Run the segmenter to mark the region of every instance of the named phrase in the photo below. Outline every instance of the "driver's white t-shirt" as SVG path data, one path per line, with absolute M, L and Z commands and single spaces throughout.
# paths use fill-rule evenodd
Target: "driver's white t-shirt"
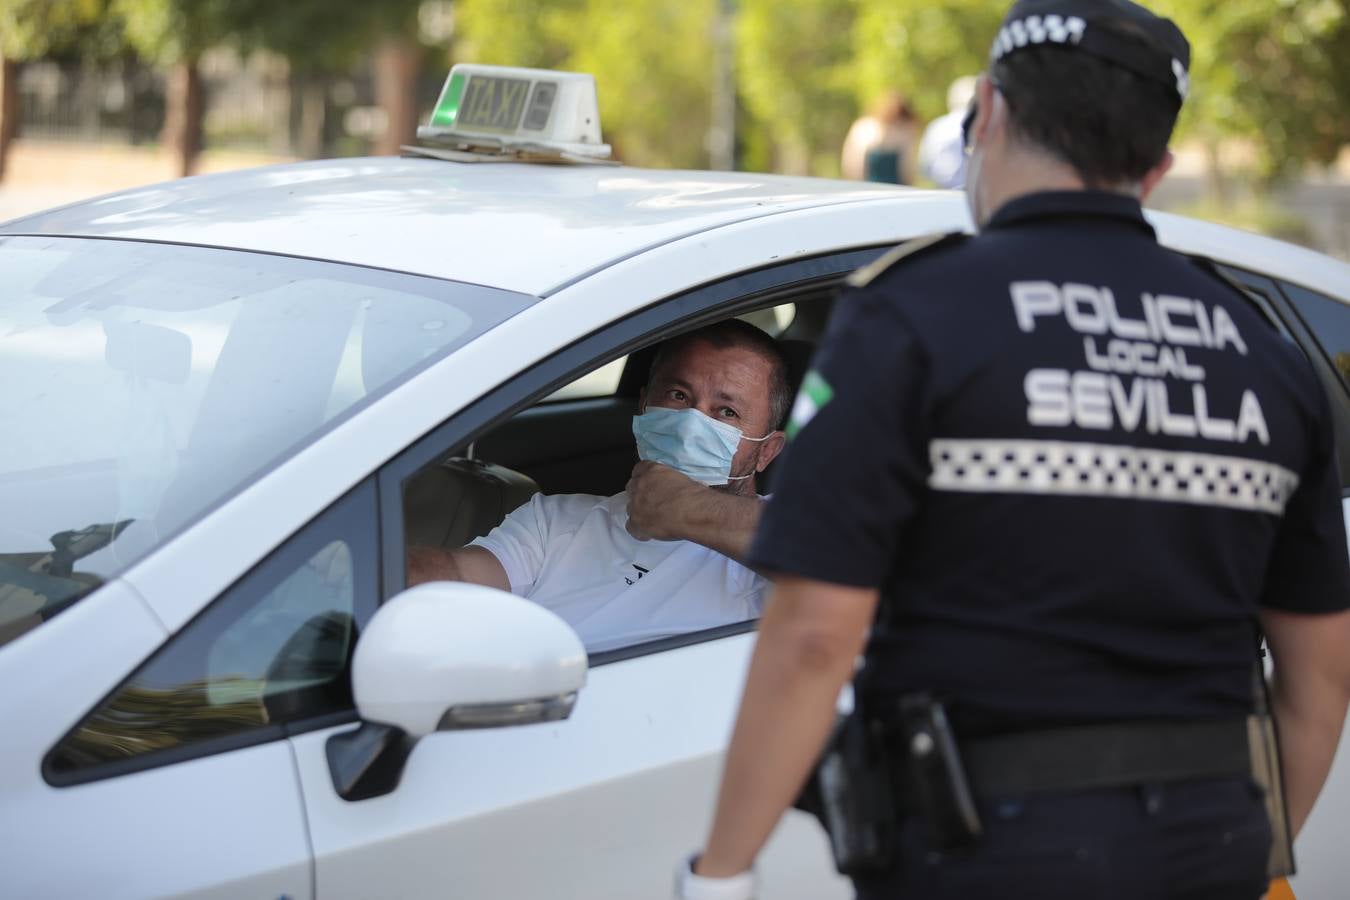
M 627 532 L 627 493 L 607 497 L 577 494 L 535 495 L 487 535 L 471 542 L 490 551 L 503 565 L 513 593 L 543 605 L 558 614 L 579 633 L 588 651 L 595 652 L 668 636 L 758 618 L 767 581 L 733 560 L 701 545 L 686 541 L 639 541 Z

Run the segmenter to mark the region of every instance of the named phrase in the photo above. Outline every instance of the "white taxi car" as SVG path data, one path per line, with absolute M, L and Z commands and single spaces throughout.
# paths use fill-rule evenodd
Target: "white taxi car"
M 455 547 L 488 530 L 535 491 L 610 494 L 622 489 L 635 458 L 630 423 L 655 342 L 705 322 L 742 315 L 777 335 L 799 369 L 825 325 L 837 284 L 896 242 L 969 226 L 961 195 L 746 173 L 651 171 L 605 164 L 592 88 L 572 75 L 457 68 L 433 117 L 433 146 L 414 157 L 320 161 L 176 181 L 61 208 L 0 226 L 0 738 L 0 894 L 7 897 L 654 898 L 669 896 L 673 861 L 702 838 L 753 637 L 753 621 L 589 655 L 563 622 L 520 599 L 458 584 L 405 589 L 404 552 L 412 543 Z M 1350 267 L 1307 250 L 1161 213 L 1152 218 L 1169 247 L 1220 263 L 1316 365 L 1350 442 Z M 793 812 L 760 860 L 766 898 L 847 897 L 815 821 Z M 1350 865 L 1339 844 L 1350 807 L 1350 761 L 1344 753 L 1298 847 L 1301 872 L 1291 883 L 1301 898 L 1342 896 Z

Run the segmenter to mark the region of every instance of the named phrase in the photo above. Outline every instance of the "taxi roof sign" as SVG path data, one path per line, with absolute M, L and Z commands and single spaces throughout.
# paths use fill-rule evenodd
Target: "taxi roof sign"
M 534 69 L 457 63 L 449 73 L 428 125 L 418 128 L 418 137 L 432 143 L 469 151 L 485 149 L 500 155 L 516 152 L 581 161 L 608 160 L 612 148 L 602 142 L 595 80 L 590 74 Z

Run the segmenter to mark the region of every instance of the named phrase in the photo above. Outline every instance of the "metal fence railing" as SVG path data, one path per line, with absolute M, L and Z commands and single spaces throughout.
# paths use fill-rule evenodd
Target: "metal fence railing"
M 373 79 L 369 65 L 347 75 L 308 76 L 294 72 L 282 58 L 260 53 L 242 56 L 228 49 L 208 53 L 199 64 L 205 95 L 204 147 L 252 150 L 285 155 L 352 155 L 368 151 L 385 119 L 376 106 Z M 23 63 L 19 70 L 19 136 L 39 140 L 140 144 L 158 142 L 165 121 L 166 74 L 129 58 L 106 64 L 48 60 Z M 434 104 L 443 72 L 426 72 L 417 87 L 419 107 Z

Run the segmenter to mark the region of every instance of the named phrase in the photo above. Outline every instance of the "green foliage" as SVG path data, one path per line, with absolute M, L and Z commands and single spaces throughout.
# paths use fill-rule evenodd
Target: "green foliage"
M 885 88 L 896 87 L 910 94 L 925 117 L 944 113 L 946 89 L 954 77 L 979 71 L 1006 3 L 991 0 L 737 0 L 735 21 L 740 160 L 743 168 L 838 174 L 838 153 L 844 134 L 862 107 Z M 583 70 L 597 75 L 605 132 L 629 163 L 697 167 L 708 163 L 704 139 L 710 120 L 713 67 L 713 27 L 719 0 L 653 0 L 640 4 L 614 4 L 591 0 L 458 0 L 456 58 L 463 61 Z
M 233 0 L 110 0 L 111 12 L 122 20 L 128 42 L 143 58 L 164 65 L 171 65 L 184 61 L 195 61 L 207 50 L 230 37 L 230 14 Z
M 570 68 L 595 74 L 598 80 L 602 122 L 625 160 L 637 164 L 696 168 L 707 165 L 706 135 L 710 124 L 713 62 L 712 24 L 715 0 L 650 0 L 642 4 L 615 4 L 610 0 L 587 0 L 581 10 L 580 33 L 591 37 L 575 48 L 568 61 Z
M 989 47 L 1009 4 L 984 0 L 898 0 L 888 3 L 864 3 L 854 30 L 856 101 L 866 104 L 890 88 L 907 95 L 920 118 L 926 121 L 946 113 L 946 95 L 951 82 L 961 76 L 978 74 L 986 65 Z
M 68 52 L 86 42 L 101 51 L 108 43 L 108 32 L 116 30 L 110 25 L 107 14 L 108 0 L 0 0 L 0 56 L 16 60 L 28 60 Z
M 946 88 L 955 77 L 982 70 L 996 27 L 1011 0 L 735 0 L 736 69 L 740 115 L 738 139 L 743 167 L 838 174 L 838 148 L 851 120 L 883 90 L 896 89 L 907 95 L 923 120 L 944 113 Z M 628 162 L 649 165 L 704 166 L 713 87 L 713 25 L 722 0 L 652 0 L 623 4 L 593 0 L 456 0 L 456 60 L 589 71 L 597 77 L 606 132 Z M 1350 139 L 1350 0 L 1144 0 L 1152 9 L 1175 18 L 1193 43 L 1192 96 L 1184 110 L 1179 137 L 1250 144 L 1258 175 L 1271 178 L 1298 171 L 1305 163 L 1330 161 Z M 194 58 L 223 42 L 282 53 L 302 72 L 336 72 L 353 68 L 384 33 L 414 34 L 418 0 L 0 0 L 0 54 L 19 61 L 53 54 L 110 55 L 127 43 L 149 60 L 165 65 Z
M 604 133 L 626 162 L 641 165 L 696 167 L 707 164 L 704 137 L 709 126 L 712 61 L 711 30 L 715 0 L 653 0 L 640 4 L 615 4 L 601 0 L 567 0 L 545 4 L 534 0 L 462 0 L 456 5 L 459 36 L 455 54 L 458 61 L 587 71 L 597 78 Z
M 853 70 L 853 33 L 861 0 L 741 0 L 738 27 L 737 79 L 751 128 L 764 131 L 774 149 L 773 168 L 787 172 L 837 174 L 840 144 L 857 111 Z
M 574 49 L 584 35 L 575 30 L 580 21 L 584 0 L 559 0 L 552 2 L 537 0 L 459 0 L 456 5 L 457 41 L 456 52 L 459 60 L 487 64 L 550 68 L 564 68 Z
M 359 0 L 230 0 L 221 10 L 221 24 L 243 50 L 264 49 L 286 57 L 297 70 L 315 73 L 343 72 L 356 66 L 379 37 L 390 32 L 415 33 L 417 11 L 421 0 L 382 0 L 378 3 Z
M 1175 19 L 1193 45 L 1192 94 L 1183 113 L 1182 133 L 1206 138 L 1239 137 L 1251 142 L 1257 152 L 1258 173 L 1269 178 L 1291 173 L 1308 161 L 1329 162 L 1350 139 L 1350 120 L 1344 113 L 1350 106 L 1350 4 L 1345 0 L 1153 0 L 1152 8 Z

